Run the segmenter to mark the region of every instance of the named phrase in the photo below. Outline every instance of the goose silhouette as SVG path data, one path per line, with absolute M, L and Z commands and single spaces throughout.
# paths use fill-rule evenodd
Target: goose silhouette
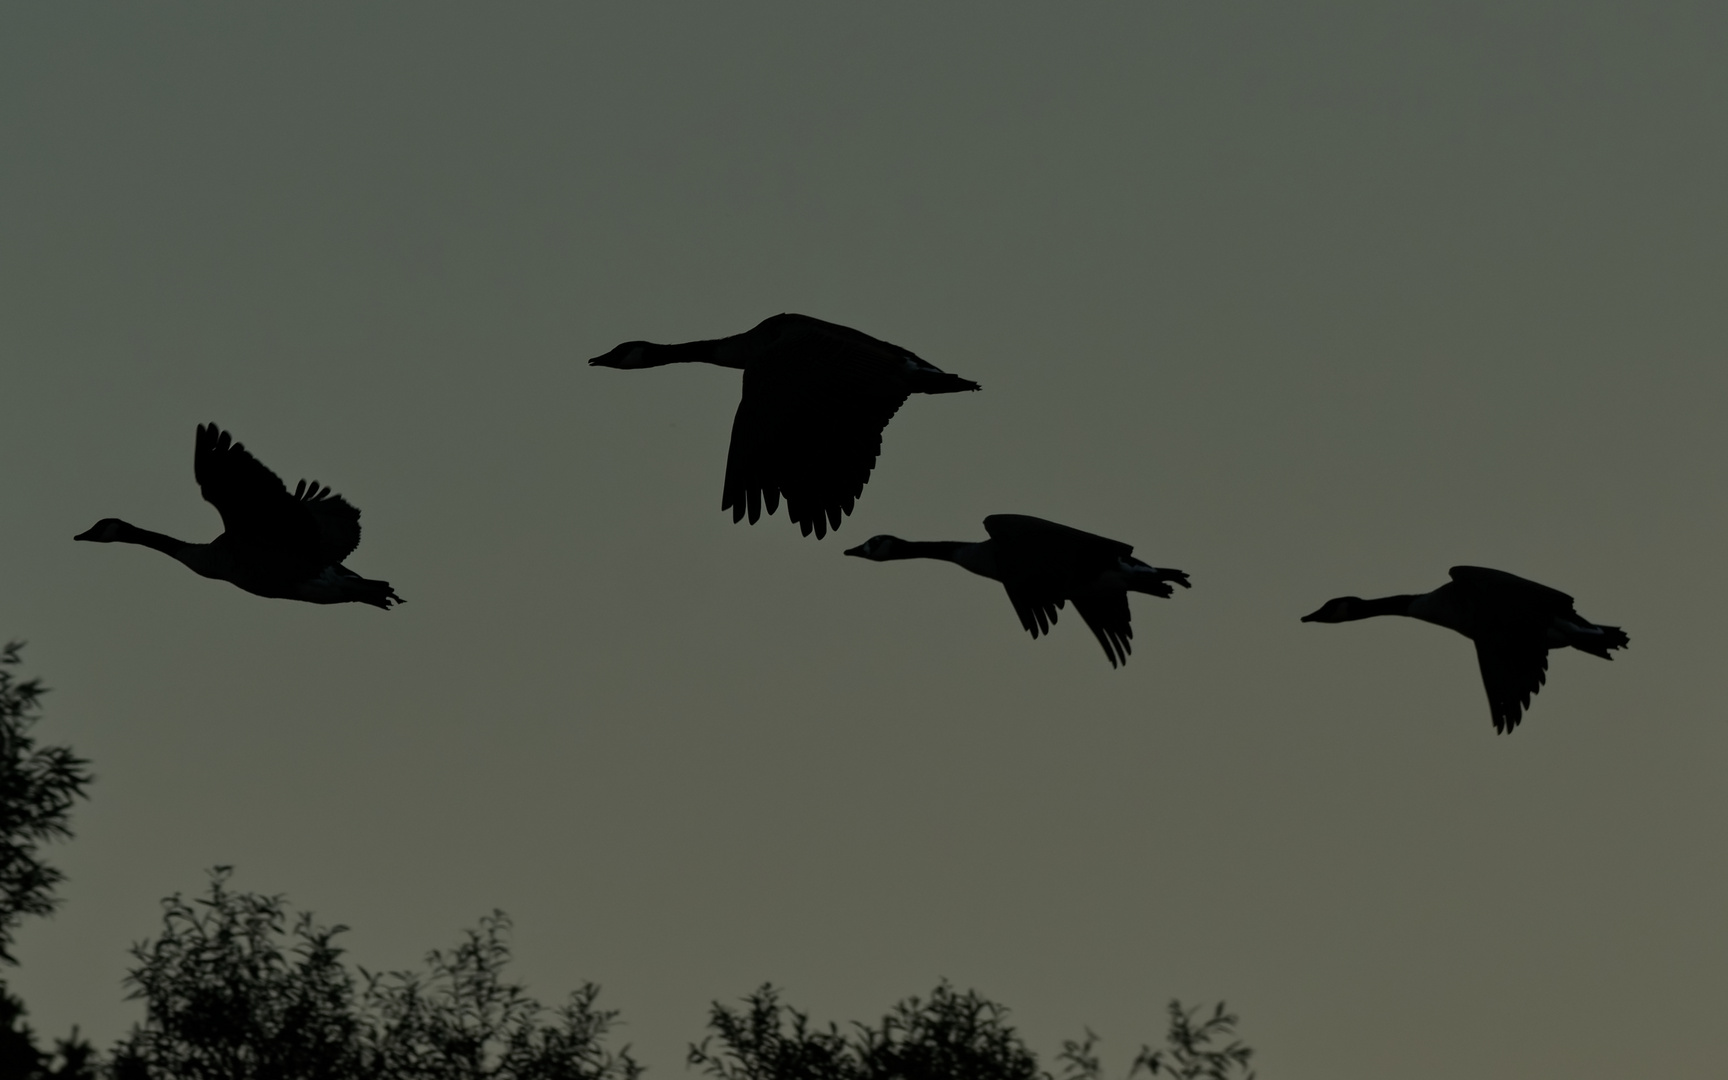
M 1027 515 L 1004 514 L 987 517 L 983 524 L 990 539 L 978 542 L 910 541 L 889 535 L 878 535 L 843 554 L 878 561 L 926 558 L 948 561 L 1003 584 L 1024 628 L 1035 638 L 1048 633 L 1065 601 L 1070 601 L 1097 638 L 1113 667 L 1125 663 L 1131 650 L 1132 627 L 1127 592 L 1136 591 L 1168 599 L 1174 593 L 1170 583 L 1191 587 L 1186 572 L 1154 567 L 1132 557 L 1131 545 Z
M 217 508 L 225 531 L 210 543 L 192 543 L 140 528 L 116 518 L 106 518 L 73 539 L 80 541 L 135 544 L 161 551 L 205 577 L 227 581 L 254 595 L 324 604 L 360 602 L 386 609 L 401 601 L 387 582 L 363 578 L 342 564 L 360 543 L 359 509 L 317 482 L 300 481 L 291 495 L 281 480 L 227 433 L 210 424 L 197 427 L 193 470 L 204 499 Z
M 1409 616 L 1454 630 L 1474 642 L 1494 725 L 1498 734 L 1512 731 L 1545 681 L 1549 650 L 1568 646 L 1611 661 L 1610 650 L 1628 647 L 1629 637 L 1618 627 L 1594 624 L 1577 614 L 1572 596 L 1507 572 L 1483 567 L 1455 566 L 1450 569 L 1451 581 L 1428 593 L 1396 595 L 1372 599 L 1349 596 L 1332 599 L 1301 621 L 1336 623 L 1387 615 Z
M 910 351 L 840 325 L 798 314 L 779 314 L 731 337 L 674 344 L 628 341 L 589 361 L 590 365 L 635 370 L 691 361 L 743 370 L 743 393 L 734 421 L 723 489 L 722 510 L 731 509 L 735 523 L 746 517 L 755 525 L 763 511 L 774 515 L 783 496 L 790 519 L 819 540 L 851 513 L 880 453 L 882 432 L 911 393 L 938 394 L 980 390 L 979 384 L 939 370 Z

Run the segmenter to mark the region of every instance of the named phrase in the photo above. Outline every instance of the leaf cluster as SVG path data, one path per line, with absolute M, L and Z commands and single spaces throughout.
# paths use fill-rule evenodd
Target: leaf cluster
M 1157 1049 L 1143 1045 L 1130 1067 L 1129 1078 L 1144 1072 L 1155 1077 L 1167 1075 L 1177 1080 L 1256 1080 L 1250 1065 L 1254 1050 L 1233 1037 L 1239 1018 L 1220 1001 L 1209 1016 L 1203 1016 L 1204 1008 L 1185 1009 L 1179 1000 L 1172 1000 L 1167 1007 L 1168 1024 L 1165 1045 Z M 1097 1037 L 1089 1030 L 1082 1041 L 1065 1041 L 1058 1059 L 1064 1063 L 1063 1080 L 1102 1080 L 1103 1066 L 1096 1052 Z M 1225 1038 L 1232 1040 L 1221 1046 L 1214 1044 Z
M 507 939 L 511 924 L 503 911 L 494 911 L 453 950 L 430 952 L 427 972 L 364 973 L 363 1010 L 369 1018 L 365 1039 L 367 1075 L 418 1080 L 469 1080 L 476 1077 L 503 1080 L 636 1080 L 643 1071 L 626 1049 L 613 1053 L 604 1042 L 617 1013 L 597 1008 L 599 986 L 585 982 L 543 1023 L 547 1011 L 518 984 L 504 981 L 503 970 L 510 958 Z
M 958 992 L 944 982 L 925 1001 L 914 996 L 896 1005 L 877 1027 L 856 1022 L 848 1032 L 833 1024 L 814 1026 L 807 1014 L 782 1003 L 777 989 L 767 984 L 747 997 L 739 1010 L 715 1003 L 708 1023 L 713 1034 L 688 1050 L 687 1063 L 720 1080 L 1055 1080 L 1007 1021 L 1007 1010 L 972 991 Z M 1220 1002 L 1209 1016 L 1172 1001 L 1165 1045 L 1157 1049 L 1144 1045 L 1127 1075 L 1169 1076 L 1181 1080 L 1255 1080 L 1248 1065 L 1253 1051 L 1237 1040 L 1217 1045 L 1234 1034 L 1237 1019 Z M 1102 1080 L 1105 1074 L 1090 1031 L 1083 1040 L 1065 1042 L 1057 1058 L 1063 1080 Z
M 120 1045 L 114 1059 L 115 1080 L 519 1080 L 637 1080 L 641 1071 L 626 1049 L 613 1053 L 604 1043 L 616 1014 L 597 1008 L 598 988 L 587 984 L 551 1015 L 519 985 L 506 981 L 508 918 L 494 912 L 453 951 L 429 953 L 427 972 L 351 973 L 335 940 L 347 928 L 319 926 L 309 913 L 293 913 L 282 898 L 231 890 L 227 867 L 212 872 L 208 895 L 189 902 L 177 894 L 166 901 L 162 936 L 136 946 L 128 983 L 146 1005 L 146 1017 Z
M 1042 1080 L 1036 1058 L 1006 1021 L 1006 1009 L 970 991 L 961 994 L 944 982 L 924 1001 L 914 996 L 896 1005 L 877 1027 L 857 1022 L 850 1034 L 831 1023 L 825 1028 L 812 1027 L 807 1014 L 780 1003 L 777 989 L 767 984 L 748 997 L 741 1011 L 715 1003 L 709 1025 L 715 1034 L 689 1050 L 688 1063 L 721 1080 L 1011 1080 Z
M 24 1019 L 26 1010 L 23 1003 L 0 982 L 0 1078 L 7 1080 L 96 1080 L 99 1075 L 98 1057 L 94 1047 L 80 1037 L 75 1027 L 69 1038 L 56 1040 L 53 1051 L 39 1050 L 34 1033 Z
M 20 661 L 21 642 L 11 642 L 0 649 L 0 963 L 16 964 L 11 950 L 16 930 L 26 916 L 50 914 L 58 902 L 53 892 L 65 875 L 39 858 L 41 843 L 70 836 L 69 812 L 92 779 L 87 762 L 63 746 L 38 747 L 30 731 L 39 718 L 39 700 L 46 691 L 38 679 L 20 680 L 13 671 Z

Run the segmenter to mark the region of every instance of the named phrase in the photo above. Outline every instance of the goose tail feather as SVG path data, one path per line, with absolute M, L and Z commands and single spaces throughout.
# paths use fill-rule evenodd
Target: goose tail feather
M 1620 628 L 1615 626 L 1591 625 L 1572 635 L 1572 644 L 1578 649 L 1605 659 L 1612 659 L 1609 650 L 1626 648 L 1629 644 L 1629 636 Z
M 387 581 L 364 578 L 343 566 L 331 566 L 317 576 L 300 583 L 295 598 L 312 603 L 329 604 L 351 602 L 364 603 L 387 610 L 393 605 L 404 602 Z

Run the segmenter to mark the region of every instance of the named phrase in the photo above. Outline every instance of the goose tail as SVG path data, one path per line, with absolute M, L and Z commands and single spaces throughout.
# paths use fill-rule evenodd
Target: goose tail
M 1184 588 L 1192 588 L 1186 572 L 1175 569 L 1146 566 L 1127 576 L 1126 587 L 1147 594 L 1167 599 L 1173 595 L 1172 582 Z
M 298 599 L 319 604 L 361 602 L 387 610 L 393 606 L 404 602 L 387 581 L 364 578 L 343 566 L 331 566 L 317 576 L 302 582 L 298 589 Z
M 386 581 L 371 579 L 357 578 L 355 582 L 356 592 L 350 599 L 375 606 L 388 611 L 393 605 L 405 602 Z
M 941 394 L 981 390 L 980 384 L 953 374 L 931 368 L 927 370 L 920 370 L 915 373 L 913 384 L 915 391 L 927 394 Z
M 1571 636 L 1571 644 L 1578 649 L 1605 659 L 1612 659 L 1609 650 L 1626 648 L 1629 644 L 1629 637 L 1620 627 L 1590 624 L 1579 627 L 1574 627 Z

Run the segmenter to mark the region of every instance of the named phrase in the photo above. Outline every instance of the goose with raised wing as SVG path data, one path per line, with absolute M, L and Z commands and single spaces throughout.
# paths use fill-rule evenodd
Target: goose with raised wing
M 1113 667 L 1126 662 L 1131 649 L 1132 629 L 1127 594 L 1130 590 L 1168 599 L 1174 593 L 1170 583 L 1191 587 L 1184 571 L 1151 566 L 1133 557 L 1130 545 L 1032 516 L 1005 514 L 988 516 L 983 523 L 989 539 L 980 542 L 908 541 L 889 535 L 878 535 L 843 554 L 878 561 L 927 558 L 952 562 L 979 575 L 1001 582 L 1024 628 L 1035 638 L 1048 633 L 1065 601 L 1070 601 L 1099 641 Z
M 940 394 L 979 390 L 978 384 L 940 370 L 910 351 L 847 327 L 798 314 L 779 314 L 731 337 L 674 344 L 628 341 L 589 361 L 592 366 L 639 369 L 693 361 L 743 370 L 743 393 L 734 421 L 723 489 L 722 510 L 731 509 L 735 523 L 745 517 L 756 524 L 763 510 L 772 515 L 784 497 L 790 519 L 819 540 L 853 510 L 880 452 L 882 432 L 911 393 Z
M 193 469 L 203 497 L 219 511 L 225 531 L 210 543 L 191 543 L 137 527 L 116 518 L 106 518 L 73 539 L 82 541 L 137 544 L 165 553 L 202 576 L 226 581 L 259 596 L 326 604 L 360 602 L 386 609 L 402 601 L 387 582 L 363 578 L 342 564 L 360 542 L 359 510 L 318 482 L 301 480 L 291 494 L 282 481 L 226 432 L 211 423 L 197 428 Z
M 1451 581 L 1430 592 L 1365 599 L 1351 596 L 1335 598 L 1301 620 L 1307 622 L 1339 623 L 1384 615 L 1408 616 L 1454 630 L 1474 642 L 1494 726 L 1499 734 L 1512 731 L 1545 681 L 1550 649 L 1571 647 L 1610 661 L 1610 650 L 1628 647 L 1630 637 L 1619 627 L 1595 624 L 1577 614 L 1572 596 L 1505 571 L 1473 566 L 1454 566 L 1450 571 Z

